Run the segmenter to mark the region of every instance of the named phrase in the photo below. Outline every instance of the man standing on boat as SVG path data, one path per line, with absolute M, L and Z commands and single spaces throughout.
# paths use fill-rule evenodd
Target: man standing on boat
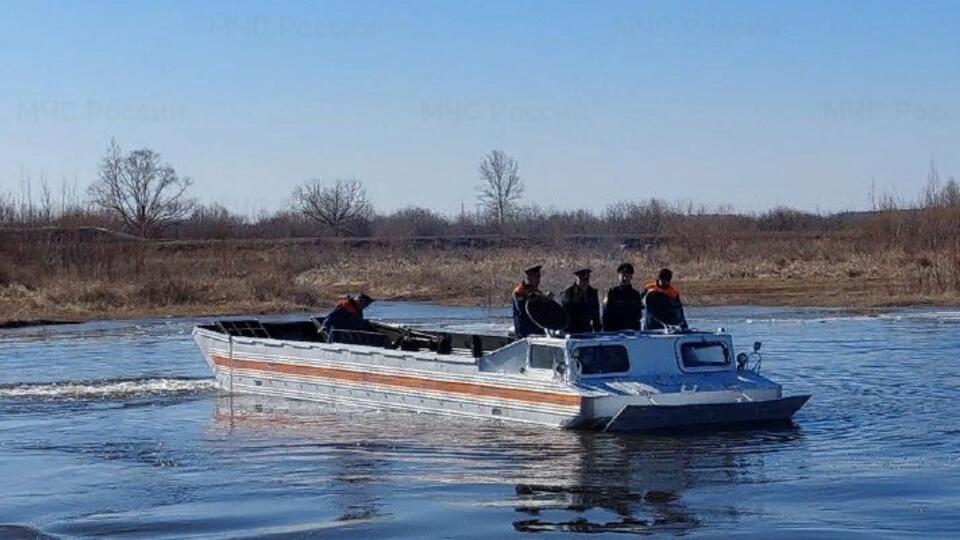
M 601 330 L 600 309 L 597 290 L 590 285 L 591 268 L 585 268 L 575 271 L 576 282 L 564 290 L 561 297 L 561 303 L 566 310 L 569 318 L 569 322 L 566 331 L 571 334 L 595 332 Z
M 355 298 L 349 295 L 337 301 L 335 308 L 325 317 L 322 326 L 322 330 L 325 334 L 328 342 L 332 343 L 334 330 L 344 330 L 363 331 L 369 329 L 369 323 L 364 319 L 363 310 L 373 302 L 372 298 L 365 294 L 361 294 Z
M 531 335 L 543 335 L 545 331 L 532 321 L 527 313 L 526 306 L 529 299 L 543 294 L 539 289 L 542 265 L 537 265 L 524 270 L 525 278 L 513 291 L 512 304 L 514 330 L 516 339 L 521 339 Z
M 603 306 L 602 326 L 604 331 L 640 330 L 643 307 L 643 298 L 641 293 L 632 287 L 634 268 L 631 263 L 621 263 L 617 269 L 619 283 L 610 289 L 604 299 Z
M 659 273 L 656 281 L 646 283 L 644 287 L 644 304 L 646 308 L 646 315 L 644 319 L 644 330 L 650 330 L 663 329 L 669 327 L 678 327 L 682 330 L 687 330 L 688 326 L 679 292 L 671 283 L 673 274 L 670 269 L 664 268 Z

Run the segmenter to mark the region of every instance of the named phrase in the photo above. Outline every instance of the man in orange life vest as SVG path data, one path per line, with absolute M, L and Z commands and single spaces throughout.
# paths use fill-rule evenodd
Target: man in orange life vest
M 645 309 L 644 330 L 653 330 L 662 329 L 673 326 L 678 326 L 682 330 L 688 330 L 688 326 L 680 297 L 679 291 L 671 285 L 673 274 L 670 269 L 664 268 L 659 273 L 656 281 L 646 283 L 644 287 L 644 303 Z
M 541 264 L 525 269 L 525 279 L 513 290 L 512 305 L 514 328 L 516 339 L 521 339 L 530 335 L 544 335 L 544 330 L 532 321 L 526 311 L 526 304 L 529 299 L 543 294 L 539 289 L 541 274 Z
M 322 326 L 322 330 L 325 334 L 328 342 L 333 342 L 333 330 L 356 330 L 363 331 L 369 329 L 369 323 L 364 319 L 363 310 L 373 302 L 372 298 L 365 294 L 361 294 L 355 298 L 349 295 L 337 301 L 335 309 L 328 314 L 324 319 Z

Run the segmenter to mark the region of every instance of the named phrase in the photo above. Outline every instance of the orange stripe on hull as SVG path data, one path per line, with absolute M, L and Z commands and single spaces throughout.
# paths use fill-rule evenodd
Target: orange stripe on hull
M 508 399 L 528 402 L 569 406 L 580 406 L 581 396 L 573 394 L 566 394 L 507 388 L 473 383 L 442 381 L 417 377 L 368 373 L 335 368 L 235 359 L 231 363 L 237 369 L 247 369 L 265 372 L 314 377 L 355 382 L 364 382 L 411 389 L 436 391 L 482 397 Z M 219 356 L 213 356 L 214 364 L 228 369 L 231 365 L 230 359 Z

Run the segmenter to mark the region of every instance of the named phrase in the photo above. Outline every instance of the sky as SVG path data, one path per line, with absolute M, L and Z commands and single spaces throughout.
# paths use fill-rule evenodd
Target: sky
M 181 174 L 193 178 L 195 196 L 246 213 L 284 209 L 295 186 L 312 179 L 356 178 L 363 182 L 376 208 L 387 211 L 417 204 L 451 215 L 475 207 L 478 162 L 490 151 L 498 148 L 518 160 L 528 202 L 548 208 L 601 210 L 612 202 L 653 198 L 754 212 L 780 205 L 825 212 L 868 207 L 870 187 L 911 199 L 923 188 L 932 159 L 944 177 L 960 173 L 960 2 L 578 1 L 470 1 L 222 2 L 0 1 L 0 192 L 17 193 L 27 178 L 84 187 L 96 178 L 98 161 L 113 137 L 126 150 L 151 147 Z

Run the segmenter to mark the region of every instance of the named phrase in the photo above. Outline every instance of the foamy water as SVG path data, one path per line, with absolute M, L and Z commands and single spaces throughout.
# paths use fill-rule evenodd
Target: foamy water
M 127 379 L 71 382 L 35 383 L 0 385 L 0 399 L 80 400 L 128 399 L 132 398 L 213 394 L 217 390 L 213 378 L 205 379 L 171 378 L 143 378 L 141 379 Z
M 960 411 L 957 406 L 960 310 L 913 309 L 863 315 L 836 310 L 744 308 L 691 309 L 692 324 L 704 329 L 727 328 L 741 347 L 762 340 L 765 374 L 784 384 L 787 393 L 813 393 L 792 428 L 664 436 L 638 436 L 572 432 L 374 409 L 349 408 L 250 396 L 225 396 L 216 390 L 190 335 L 193 320 L 103 322 L 70 327 L 21 329 L 0 334 L 0 537 L 266 538 L 545 538 L 564 538 L 655 534 L 697 537 L 954 537 L 960 528 Z M 507 310 L 482 310 L 381 302 L 373 314 L 421 325 L 446 325 L 458 329 L 505 330 Z

